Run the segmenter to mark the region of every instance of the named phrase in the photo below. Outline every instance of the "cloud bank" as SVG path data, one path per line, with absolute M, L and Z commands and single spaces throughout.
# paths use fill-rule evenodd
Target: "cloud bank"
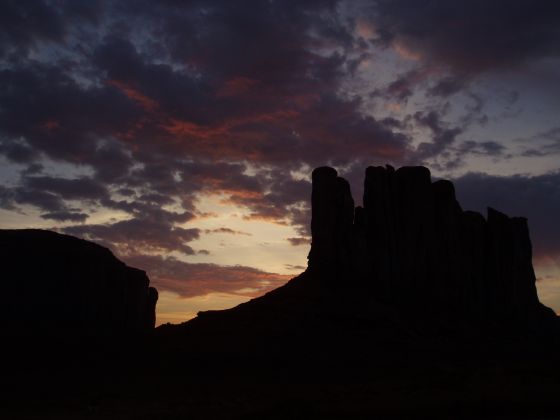
M 1 175 L 0 208 L 17 213 L 32 209 L 59 230 L 106 244 L 131 263 L 148 268 L 159 286 L 188 297 L 216 291 L 261 293 L 286 278 L 250 268 L 185 262 L 194 255 L 209 254 L 192 243 L 215 233 L 245 234 L 230 227 L 199 229 L 195 221 L 203 216 L 199 202 L 209 195 L 219 195 L 224 202 L 244 210 L 245 218 L 292 225 L 298 235 L 285 240 L 294 247 L 308 242 L 310 184 L 307 177 L 314 166 L 335 165 L 352 181 L 361 182 L 363 168 L 370 164 L 429 164 L 438 171 L 468 170 L 469 159 L 481 157 L 506 160 L 516 155 L 540 157 L 558 154 L 556 127 L 545 127 L 522 148 L 489 138 L 475 138 L 472 130 L 492 119 L 487 97 L 471 89 L 477 78 L 560 58 L 560 7 L 555 2 L 503 1 L 305 1 L 193 1 L 189 2 L 109 1 L 92 2 L 37 0 L 4 4 L 0 23 L 0 155 L 13 172 Z M 555 172 L 546 175 L 502 177 L 473 172 L 457 179 L 457 188 L 467 207 L 488 203 L 513 214 L 529 216 L 538 253 L 560 253 L 553 218 L 558 209 Z M 113 220 L 97 222 L 99 213 L 117 214 Z

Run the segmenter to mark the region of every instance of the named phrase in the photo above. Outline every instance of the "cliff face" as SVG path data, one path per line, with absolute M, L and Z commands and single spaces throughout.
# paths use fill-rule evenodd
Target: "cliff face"
M 550 313 L 538 301 L 532 264 L 531 243 L 526 219 L 518 217 L 511 218 L 489 207 L 486 219 L 478 213 L 462 210 L 456 199 L 453 183 L 443 180 L 432 182 L 429 170 L 424 167 L 403 167 L 397 170 L 387 167 L 367 167 L 364 188 L 364 207 L 355 207 L 347 181 L 337 176 L 335 169 L 326 167 L 316 168 L 313 173 L 312 208 L 312 241 L 308 271 L 328 288 L 352 290 L 410 313 L 437 317 L 444 316 L 451 320 L 527 320 Z
M 126 266 L 107 249 L 91 242 L 53 232 L 40 230 L 0 230 L 0 253 L 2 257 L 3 291 L 5 298 L 2 306 L 4 330 L 26 334 L 33 331 L 43 332 L 70 331 L 88 334 L 138 332 L 154 329 L 155 324 L 155 308 L 158 296 L 157 290 L 149 285 L 149 280 L 144 271 Z

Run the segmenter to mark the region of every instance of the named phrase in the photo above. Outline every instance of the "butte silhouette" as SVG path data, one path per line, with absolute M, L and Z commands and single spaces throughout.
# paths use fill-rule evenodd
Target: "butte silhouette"
M 49 334 L 57 333 L 83 335 L 112 334 L 133 334 L 153 329 L 155 325 L 155 308 L 158 297 L 157 289 L 149 286 L 149 279 L 144 271 L 129 267 L 115 257 L 108 249 L 88 241 L 49 231 L 33 229 L 18 230 L 0 230 L 0 252 L 2 256 L 2 274 L 5 279 L 3 289 L 5 298 L 2 307 L 5 333 L 13 333 L 18 335 Z
M 391 335 L 427 336 L 440 335 L 503 334 L 510 331 L 537 331 L 556 325 L 556 314 L 540 303 L 537 295 L 532 260 L 532 249 L 526 218 L 509 216 L 489 207 L 487 217 L 473 211 L 463 211 L 456 198 L 453 183 L 445 180 L 431 181 L 430 171 L 424 167 L 402 167 L 397 170 L 387 167 L 367 167 L 364 185 L 363 207 L 355 207 L 348 182 L 339 176 L 334 168 L 321 167 L 314 170 L 312 176 L 312 214 L 311 227 L 312 241 L 307 270 L 280 288 L 230 310 L 202 312 L 193 320 L 182 325 L 185 330 L 196 329 L 228 334 L 239 329 L 258 334 L 304 331 L 309 335 L 336 325 L 343 330 L 366 329 L 368 324 L 379 334 L 390 331 Z
M 348 184 L 333 168 L 323 167 L 313 170 L 311 235 L 312 242 L 307 270 L 277 290 L 228 310 L 203 312 L 184 324 L 153 327 L 157 292 L 148 286 L 146 273 L 120 263 L 106 248 L 68 236 L 38 230 L 0 231 L 0 248 L 5 279 L 3 312 L 5 360 L 10 361 L 2 373 L 8 386 L 1 405 L 6 418 L 131 418 L 253 419 L 318 418 L 552 418 L 560 411 L 557 358 L 560 334 L 556 315 L 537 300 L 527 220 L 488 209 L 487 217 L 460 209 L 451 181 L 432 181 L 425 167 L 405 167 L 395 170 L 389 166 L 367 168 L 364 189 L 364 207 L 355 207 Z
M 367 167 L 364 185 L 363 207 L 355 207 L 348 182 L 329 166 L 315 169 L 312 175 L 312 241 L 307 270 L 280 288 L 230 310 L 201 312 L 197 318 L 179 326 L 163 326 L 162 331 L 203 330 L 220 334 L 291 334 L 304 330 L 306 336 L 338 325 L 341 329 L 366 328 L 370 324 L 398 335 L 459 335 L 486 331 L 493 334 L 513 330 L 541 330 L 557 324 L 554 312 L 540 303 L 536 291 L 530 238 L 526 218 L 508 216 L 490 207 L 486 218 L 475 212 L 462 210 L 450 181 L 440 180 L 433 182 L 426 167 L 402 167 L 397 170 L 387 167 Z M 51 331 L 61 328 L 93 332 L 137 332 L 154 328 L 157 290 L 148 287 L 149 281 L 144 271 L 128 267 L 114 257 L 109 250 L 92 243 L 52 232 L 36 230 L 5 230 L 0 233 L 5 275 L 18 281 L 8 282 L 4 289 L 10 297 L 4 307 L 10 327 L 17 331 Z

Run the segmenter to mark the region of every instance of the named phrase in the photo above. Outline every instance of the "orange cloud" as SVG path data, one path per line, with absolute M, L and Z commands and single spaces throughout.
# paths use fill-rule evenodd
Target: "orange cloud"
M 268 113 L 260 113 L 243 117 L 230 118 L 221 123 L 211 126 L 204 126 L 185 120 L 180 120 L 175 118 L 171 118 L 161 127 L 169 133 L 178 136 L 182 136 L 197 137 L 201 139 L 208 139 L 213 137 L 222 136 L 230 133 L 231 130 L 248 124 L 262 122 L 276 122 L 282 120 L 286 120 L 297 116 L 298 112 L 291 110 L 280 110 Z
M 244 220 L 261 221 L 271 223 L 282 226 L 287 226 L 289 225 L 288 221 L 281 219 L 285 219 L 286 215 L 283 211 L 278 211 L 277 214 L 268 214 L 252 213 L 249 215 L 242 216 Z
M 49 131 L 52 131 L 58 128 L 60 128 L 60 124 L 57 120 L 49 119 L 42 125 L 42 127 Z
M 121 81 L 117 80 L 108 80 L 106 83 L 117 88 L 129 98 L 138 104 L 147 111 L 155 111 L 158 107 L 157 102 L 151 99 L 137 90 L 125 83 Z
M 255 86 L 259 84 L 258 80 L 240 76 L 232 78 L 226 81 L 216 93 L 216 97 L 226 97 L 239 95 L 244 93 L 250 90 Z
M 398 112 L 402 111 L 402 105 L 398 103 L 387 103 L 386 105 L 385 103 L 385 108 L 390 111 L 394 112 Z
M 418 61 L 422 59 L 422 54 L 412 49 L 402 40 L 397 39 L 392 44 L 395 51 L 401 58 L 411 61 Z
M 355 30 L 357 35 L 362 38 L 367 39 L 374 39 L 378 37 L 377 29 L 374 24 L 358 17 Z
M 216 292 L 226 293 L 249 297 L 256 297 L 276 288 L 287 282 L 293 276 L 262 271 L 251 267 L 241 266 L 223 266 L 207 263 L 187 263 L 171 257 L 167 258 L 151 255 L 137 255 L 124 258 L 127 263 L 147 271 L 153 284 L 160 289 L 174 292 L 185 298 L 207 295 Z
M 228 195 L 230 197 L 221 201 L 224 203 L 228 203 L 235 202 L 239 200 L 248 200 L 263 199 L 263 193 L 259 191 L 254 191 L 242 189 L 221 189 L 221 193 Z
M 228 127 L 226 126 L 211 127 L 198 125 L 198 124 L 188 121 L 172 118 L 168 120 L 167 125 L 163 126 L 164 130 L 176 136 L 183 136 L 196 137 L 202 139 L 208 139 L 217 136 L 227 134 Z

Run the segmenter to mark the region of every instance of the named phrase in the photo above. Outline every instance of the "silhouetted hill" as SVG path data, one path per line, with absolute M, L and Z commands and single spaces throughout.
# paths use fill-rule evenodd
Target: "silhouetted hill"
M 6 340 L 5 348 L 11 349 L 2 377 L 8 386 L 0 398 L 5 418 L 108 419 L 367 419 L 374 418 L 485 419 L 552 419 L 560 413 L 560 365 L 557 358 L 560 345 L 557 317 L 537 300 L 531 257 L 531 245 L 525 219 L 508 217 L 490 208 L 487 217 L 462 210 L 455 199 L 452 184 L 444 180 L 432 183 L 426 167 L 394 169 L 369 167 L 366 173 L 364 207 L 354 207 L 348 184 L 331 168 L 317 168 L 313 173 L 312 206 L 312 243 L 307 270 L 278 289 L 229 310 L 203 312 L 186 324 L 158 326 L 154 334 L 129 336 L 126 340 L 54 340 L 32 335 L 28 341 Z M 138 316 L 127 317 L 129 301 L 115 298 L 128 295 L 128 274 L 140 280 L 142 296 L 150 295 L 145 276 L 119 263 L 108 250 L 84 241 L 47 232 L 30 231 L 1 233 L 2 254 L 9 257 L 8 295 L 9 320 L 17 319 L 18 302 L 27 326 L 43 314 L 42 328 L 64 319 L 64 311 L 73 310 L 86 325 L 95 313 L 77 306 L 55 308 L 73 295 L 86 308 L 94 308 L 98 302 L 110 302 L 111 313 L 126 325 L 138 325 Z M 35 285 L 32 304 L 21 300 L 30 295 L 25 285 Z M 85 276 L 85 286 L 74 287 L 79 276 Z M 63 282 L 48 274 L 60 272 Z M 102 317 L 102 325 L 112 324 L 108 318 Z M 20 279 L 19 290 L 10 279 Z
M 116 258 L 108 249 L 87 241 L 49 231 L 29 229 L 25 230 L 0 230 L 0 254 L 2 258 L 2 287 L 4 298 L 2 307 L 4 331 L 22 335 L 29 335 L 37 333 L 54 334 L 58 332 L 68 334 L 129 333 L 151 330 L 155 325 L 155 307 L 158 295 L 156 289 L 149 287 L 149 280 L 144 271 L 127 266 Z
M 538 301 L 527 221 L 489 209 L 487 217 L 460 209 L 450 181 L 431 182 L 429 171 L 423 167 L 371 168 L 366 171 L 364 207 L 355 207 L 348 184 L 331 168 L 317 168 L 313 173 L 312 204 L 312 243 L 307 270 L 280 288 L 229 310 L 200 312 L 196 318 L 181 325 L 163 325 L 156 329 L 154 354 L 165 354 L 165 372 L 179 372 L 168 389 L 178 388 L 193 398 L 176 412 L 200 418 L 383 418 L 433 418 L 549 419 L 560 413 L 558 355 L 560 332 L 556 315 Z M 206 388 L 197 385 L 206 380 L 211 384 Z M 207 402 L 206 409 L 199 409 L 200 402 Z
M 386 338 L 407 340 L 420 336 L 443 336 L 502 335 L 523 331 L 540 332 L 557 329 L 557 318 L 553 311 L 540 303 L 537 297 L 532 259 L 532 249 L 526 218 L 510 217 L 489 207 L 487 218 L 478 213 L 462 210 L 456 199 L 453 184 L 444 180 L 432 182 L 429 170 L 424 167 L 403 167 L 397 170 L 387 167 L 367 167 L 364 188 L 364 207 L 355 207 L 349 185 L 332 167 L 315 168 L 312 177 L 312 243 L 307 270 L 281 288 L 230 310 L 201 312 L 197 318 L 180 326 L 165 326 L 160 329 L 162 333 L 202 331 L 215 331 L 216 336 L 243 334 L 247 343 L 252 336 L 301 334 L 306 337 L 316 337 L 319 331 L 337 329 L 373 336 L 376 342 Z

